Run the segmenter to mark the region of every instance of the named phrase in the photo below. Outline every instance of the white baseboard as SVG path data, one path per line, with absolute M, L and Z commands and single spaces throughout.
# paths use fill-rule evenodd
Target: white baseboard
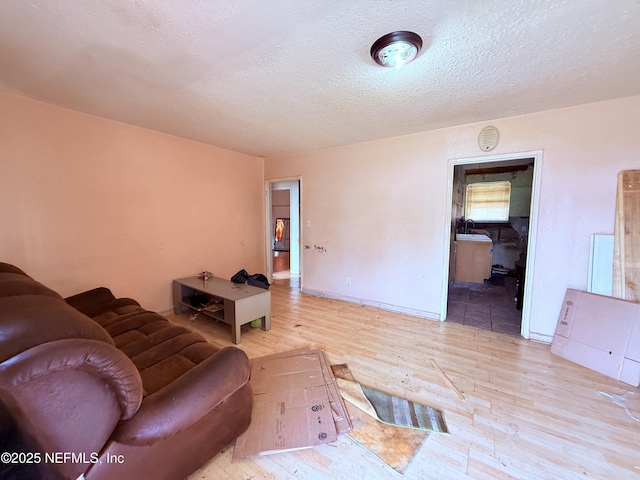
M 303 293 L 319 297 L 332 299 L 360 305 L 364 305 L 381 309 L 397 313 L 400 313 L 431 320 L 440 320 L 440 315 L 436 313 L 393 305 L 385 303 L 337 294 L 304 288 L 301 289 Z
M 533 332 L 530 332 L 529 339 L 534 341 L 541 342 L 539 343 L 551 344 L 553 339 L 553 335 L 542 334 Z

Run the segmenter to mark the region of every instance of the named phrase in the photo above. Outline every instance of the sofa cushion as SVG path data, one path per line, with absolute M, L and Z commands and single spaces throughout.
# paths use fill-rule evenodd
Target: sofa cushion
M 116 346 L 131 359 L 138 369 L 142 379 L 145 395 L 150 395 L 162 389 L 197 365 L 217 352 L 219 348 L 209 343 L 200 335 L 182 327 L 174 325 L 161 315 L 138 307 L 134 310 L 118 315 L 115 311 L 105 312 L 92 319 L 98 323 L 111 335 Z

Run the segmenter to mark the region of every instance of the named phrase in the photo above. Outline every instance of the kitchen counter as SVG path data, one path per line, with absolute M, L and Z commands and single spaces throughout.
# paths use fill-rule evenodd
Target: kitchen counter
M 455 280 L 478 283 L 483 283 L 485 279 L 490 278 L 491 274 L 492 258 L 492 250 L 493 244 L 491 238 L 485 235 L 479 234 L 456 234 L 456 273 Z

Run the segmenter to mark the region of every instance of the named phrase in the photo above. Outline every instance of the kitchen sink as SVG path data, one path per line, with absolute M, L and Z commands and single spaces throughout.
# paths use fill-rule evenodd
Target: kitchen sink
M 491 238 L 486 235 L 482 234 L 456 234 L 456 240 L 461 241 L 466 241 L 487 242 L 492 242 Z

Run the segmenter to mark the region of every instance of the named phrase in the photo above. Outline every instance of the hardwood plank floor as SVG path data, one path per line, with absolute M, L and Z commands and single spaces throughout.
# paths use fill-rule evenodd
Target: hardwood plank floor
M 368 307 L 303 294 L 277 281 L 272 287 L 272 329 L 266 332 L 258 328 L 245 328 L 239 346 L 252 358 L 305 346 L 323 349 L 330 363 L 346 363 L 360 383 L 444 410 L 450 435 L 430 435 L 402 476 L 344 435 L 333 444 L 306 450 L 266 456 L 249 460 L 232 460 L 233 443 L 191 476 L 189 480 L 252 479 L 440 479 L 444 480 L 471 479 L 640 479 L 640 425 L 609 399 L 596 395 L 598 391 L 631 397 L 628 404 L 634 414 L 640 417 L 640 396 L 637 389 L 550 354 L 549 346 L 510 335 L 449 323 L 422 319 Z M 193 321 L 185 314 L 170 316 L 173 321 L 198 331 L 217 344 L 230 346 L 230 327 L 201 316 Z M 434 359 L 466 399 L 460 400 L 430 363 Z

